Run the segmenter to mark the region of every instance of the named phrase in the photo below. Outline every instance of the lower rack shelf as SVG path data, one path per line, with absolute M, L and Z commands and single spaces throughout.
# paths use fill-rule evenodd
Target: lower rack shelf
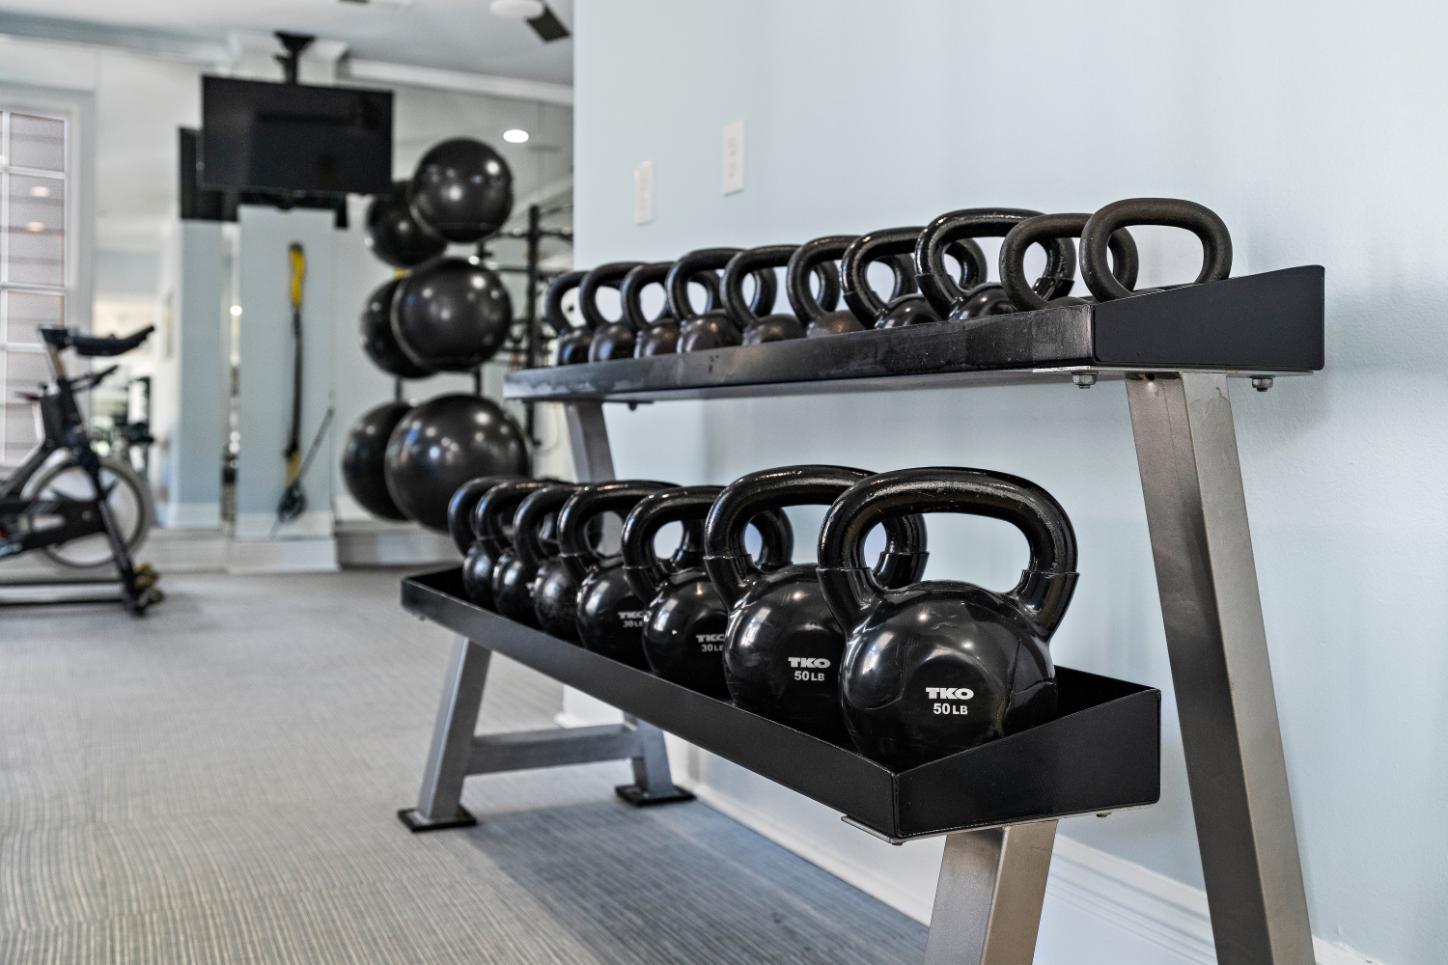
M 902 771 L 893 771 L 845 746 L 837 745 L 584 649 L 475 606 L 464 596 L 460 569 L 452 568 L 408 577 L 402 584 L 402 607 L 422 617 L 842 813 L 848 822 L 892 841 L 1148 805 L 1158 801 L 1160 790 L 1160 691 L 1135 684 L 1058 666 L 1060 705 L 1057 718 L 1024 731 Z

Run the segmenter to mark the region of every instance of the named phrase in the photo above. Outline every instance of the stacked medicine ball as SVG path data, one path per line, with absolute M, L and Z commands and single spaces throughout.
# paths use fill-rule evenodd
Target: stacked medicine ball
M 1232 247 L 1228 228 L 1213 211 L 1193 201 L 1140 197 L 1112 203 L 1093 213 L 1051 214 L 1006 206 L 969 208 L 943 213 L 926 224 L 877 230 L 860 235 L 829 235 L 800 244 L 776 244 L 747 249 L 720 247 L 694 250 L 673 262 L 613 262 L 555 278 L 547 303 L 561 306 L 564 292 L 577 287 L 581 321 L 575 325 L 554 311 L 545 320 L 557 338 L 553 364 L 563 365 L 766 343 L 984 317 L 1145 294 L 1135 289 L 1139 263 L 1137 248 L 1127 228 L 1138 224 L 1184 228 L 1201 240 L 1203 265 L 1192 285 L 1224 279 L 1231 269 Z M 618 289 L 623 308 L 617 321 L 605 320 L 595 297 L 605 287 Z M 664 288 L 664 308 L 652 318 L 645 313 L 640 293 L 653 284 Z M 993 280 L 978 238 L 1000 238 L 997 278 Z M 872 264 L 888 269 L 894 283 L 889 294 L 876 290 L 867 277 Z M 1044 250 L 1044 266 L 1033 281 L 1026 273 L 1027 250 L 1035 245 Z M 784 271 L 785 311 L 776 305 L 779 269 Z M 1073 295 L 1078 263 L 1089 295 Z
M 398 276 L 367 296 L 360 323 L 363 349 L 374 364 L 399 380 L 419 380 L 440 372 L 469 373 L 494 356 L 504 342 L 513 317 L 509 295 L 498 275 L 475 258 L 449 256 L 449 243 L 476 243 L 499 231 L 512 209 L 512 176 L 504 159 L 487 144 L 468 138 L 452 138 L 424 153 L 410 181 L 398 181 L 389 193 L 373 198 L 366 216 L 366 240 L 374 255 L 398 270 Z M 350 430 L 342 461 L 343 477 L 350 493 L 368 512 L 386 519 L 415 521 L 433 530 L 446 531 L 448 499 L 466 480 L 492 473 L 522 474 L 529 466 L 522 429 L 496 402 L 472 393 L 449 393 L 415 405 L 398 400 L 381 404 L 362 415 Z
M 859 752 L 897 771 L 1054 719 L 1057 709 L 1055 671 L 1048 645 L 1067 609 L 1077 581 L 1075 536 L 1067 514 L 1049 493 L 1029 481 L 1001 473 L 965 468 L 908 469 L 878 474 L 841 466 L 801 465 L 754 472 L 723 486 L 676 486 L 644 479 L 585 484 L 515 478 L 481 477 L 459 488 L 447 509 L 452 533 L 465 553 L 463 584 L 471 602 L 602 655 Z M 1011 523 L 1025 535 L 1030 558 L 1016 587 L 1001 593 L 958 581 L 922 581 L 927 559 L 925 513 L 979 514 Z M 793 563 L 795 534 L 783 510 L 800 504 L 829 506 L 818 536 L 816 563 Z M 602 551 L 598 523 L 606 513 L 624 517 L 620 553 Z M 682 536 L 667 559 L 655 550 L 660 531 L 676 523 Z M 873 565 L 865 557 L 866 537 L 879 525 L 886 540 Z M 757 535 L 759 550 L 747 551 L 749 530 Z

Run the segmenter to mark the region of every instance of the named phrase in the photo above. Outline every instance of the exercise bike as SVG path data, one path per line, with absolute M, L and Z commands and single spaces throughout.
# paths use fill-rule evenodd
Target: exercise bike
M 115 575 L 102 578 L 0 580 L 0 589 L 116 585 L 119 595 L 0 599 L 0 606 L 118 602 L 136 616 L 163 598 L 156 584 L 159 576 L 149 565 L 135 566 L 132 555 L 144 540 L 154 518 L 149 489 L 127 461 L 100 456 L 95 450 L 76 398 L 116 372 L 116 365 L 74 378 L 68 377 L 61 353 L 68 349 L 83 357 L 114 357 L 140 347 L 155 329 L 151 326 L 123 338 L 86 336 L 68 328 L 47 327 L 40 330 L 53 378 L 39 393 L 22 392 L 18 395 L 36 407 L 42 438 L 11 476 L 0 478 L 0 561 L 38 550 L 58 564 L 74 569 L 114 565 Z

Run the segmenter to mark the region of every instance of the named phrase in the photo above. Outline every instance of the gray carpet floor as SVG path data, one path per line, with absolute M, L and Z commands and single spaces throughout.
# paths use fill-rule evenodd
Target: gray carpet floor
M 414 802 L 449 649 L 447 633 L 406 616 L 397 605 L 397 573 L 353 572 L 339 575 L 274 577 L 178 576 L 165 579 L 169 600 L 142 621 L 108 608 L 0 611 L 0 962 L 7 963 L 740 963 L 864 963 L 921 961 L 926 929 L 699 803 L 635 810 L 615 800 L 611 788 L 628 777 L 625 763 L 611 763 L 471 779 L 463 801 L 482 821 L 479 828 L 413 836 L 393 814 Z M 559 686 L 500 658 L 493 665 L 480 730 L 546 727 L 561 703 Z

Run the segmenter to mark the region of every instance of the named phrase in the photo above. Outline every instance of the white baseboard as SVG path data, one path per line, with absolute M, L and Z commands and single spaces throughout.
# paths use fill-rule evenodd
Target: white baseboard
M 159 503 L 156 508 L 156 515 L 162 526 L 168 530 L 219 530 L 221 525 L 221 513 L 220 504 L 216 502 L 207 503 Z
M 295 519 L 277 526 L 275 512 L 258 512 L 238 513 L 233 532 L 233 540 L 238 541 L 272 541 L 332 539 L 334 527 L 334 518 L 331 510 L 308 510 Z
M 409 566 L 422 566 L 458 564 L 460 556 L 450 537 L 427 530 L 415 524 L 373 520 L 362 522 L 339 521 L 335 530 L 338 560 L 342 567 Z
M 227 547 L 227 572 L 237 574 L 295 573 L 304 572 L 333 572 L 339 569 L 336 544 L 332 538 L 317 539 L 231 540 Z

